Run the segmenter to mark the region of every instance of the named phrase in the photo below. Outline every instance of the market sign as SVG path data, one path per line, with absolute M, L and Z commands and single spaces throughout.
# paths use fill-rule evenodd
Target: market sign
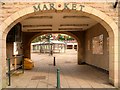
M 77 3 L 40 3 L 42 4 L 38 4 L 34 6 L 33 5 L 34 11 L 34 12 L 46 10 L 78 10 L 82 11 L 85 6 Z

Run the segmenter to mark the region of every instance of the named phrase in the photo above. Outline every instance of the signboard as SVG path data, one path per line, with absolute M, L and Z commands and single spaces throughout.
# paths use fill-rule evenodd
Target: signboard
M 43 4 L 38 4 L 34 6 L 33 5 L 34 11 L 35 12 L 45 10 L 78 10 L 82 11 L 85 6 L 78 3 L 41 3 Z
M 13 51 L 13 55 L 19 55 L 21 53 L 22 49 L 22 47 L 21 49 L 22 45 L 21 42 L 14 42 Z
M 18 47 L 17 42 L 14 42 L 14 44 L 13 49 L 14 47 L 13 52 L 14 55 L 18 55 L 18 50 L 17 45 Z

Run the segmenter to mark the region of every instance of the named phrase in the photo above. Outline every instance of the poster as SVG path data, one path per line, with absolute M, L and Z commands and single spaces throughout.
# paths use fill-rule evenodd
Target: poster
M 100 35 L 95 37 L 94 36 L 92 41 L 93 47 L 93 54 L 103 54 L 103 34 Z
M 22 43 L 20 42 L 14 42 L 13 51 L 13 55 L 17 55 L 22 54 Z

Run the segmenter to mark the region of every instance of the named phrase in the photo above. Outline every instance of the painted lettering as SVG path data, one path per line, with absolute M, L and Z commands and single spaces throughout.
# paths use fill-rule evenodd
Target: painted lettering
M 48 3 L 45 3 L 46 4 L 40 5 L 39 3 L 38 5 L 35 6 L 33 6 L 34 9 L 34 12 L 40 11 L 40 10 L 56 10 L 55 3 L 49 3 L 49 4 Z M 71 3 L 64 3 L 64 8 L 62 8 L 67 10 L 76 10 L 77 9 L 77 6 L 81 12 L 82 11 L 84 6 L 85 7 L 84 5 L 76 4 L 76 3 L 72 3 L 72 4 Z M 72 5 L 72 7 L 70 7 Z M 61 5 L 61 4 L 60 5 Z M 70 4 L 71 4 L 71 5 Z M 60 7 L 61 7 L 61 6 Z M 59 7 L 58 7 L 59 8 Z
M 34 10 L 34 12 L 40 11 L 40 4 L 36 5 L 38 6 L 33 6 Z
M 69 4 L 70 3 L 65 3 L 64 5 L 64 9 L 69 9 L 69 6 L 68 8 Z
M 72 10 L 76 10 L 76 8 L 77 4 L 72 4 Z
M 84 10 L 83 9 L 83 7 L 86 7 L 84 5 L 80 5 L 80 11 Z
M 47 5 L 45 3 L 43 6 L 43 10 L 48 10 Z
M 50 3 L 50 10 L 55 10 L 54 3 Z

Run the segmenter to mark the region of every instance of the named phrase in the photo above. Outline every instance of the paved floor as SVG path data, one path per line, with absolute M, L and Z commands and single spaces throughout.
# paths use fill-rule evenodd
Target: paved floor
M 20 75 L 12 76 L 12 85 L 7 88 L 55 88 L 56 86 L 56 69 L 59 68 L 60 68 L 60 76 L 61 88 L 114 88 L 113 86 L 108 83 L 108 74 L 93 67 L 86 65 L 77 65 L 77 52 L 75 51 L 67 51 L 66 53 L 58 54 L 53 55 L 56 57 L 56 66 L 53 66 L 53 56 L 49 56 L 48 54 L 42 54 L 32 53 L 32 60 L 34 61 L 35 65 L 35 67 L 31 70 L 25 70 L 25 73 Z

